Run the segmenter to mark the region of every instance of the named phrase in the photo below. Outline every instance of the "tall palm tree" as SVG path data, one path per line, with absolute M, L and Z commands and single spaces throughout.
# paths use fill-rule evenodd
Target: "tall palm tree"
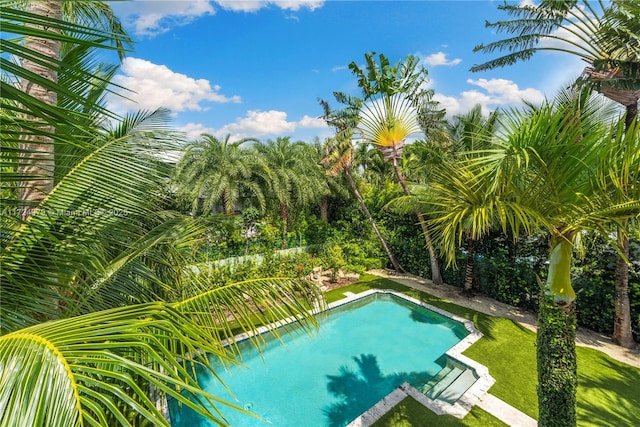
M 336 134 L 333 138 L 327 139 L 325 146 L 325 156 L 322 162 L 328 168 L 327 173 L 331 175 L 344 174 L 361 209 L 373 229 L 390 261 L 396 271 L 402 271 L 401 267 L 381 233 L 373 217 L 367 207 L 359 191 L 353 176 L 354 153 L 353 138 L 353 134 L 357 120 L 357 110 L 351 110 L 347 109 L 340 111 L 332 110 L 327 101 L 319 100 L 324 110 L 324 118 L 330 126 L 334 127 Z M 341 97 L 338 93 L 337 98 Z
M 203 237 L 203 227 L 191 219 L 158 209 L 157 190 L 168 178 L 159 159 L 162 152 L 176 148 L 181 141 L 167 127 L 168 111 L 144 112 L 125 117 L 110 128 L 104 128 L 70 105 L 59 103 L 65 96 L 75 99 L 87 112 L 101 109 L 63 82 L 41 79 L 37 82 L 47 91 L 57 91 L 58 105 L 49 104 L 29 95 L 10 83 L 30 73 L 17 63 L 8 64 L 2 56 L 3 71 L 11 75 L 2 80 L 2 107 L 0 111 L 3 149 L 3 170 L 16 170 L 22 159 L 4 153 L 15 152 L 22 135 L 55 136 L 56 147 L 77 146 L 82 150 L 66 150 L 65 169 L 61 169 L 54 186 L 27 220 L 3 210 L 1 221 L 0 283 L 3 298 L 0 313 L 0 420 L 3 425 L 60 426 L 152 424 L 169 426 L 156 404 L 156 398 L 169 395 L 213 420 L 223 423 L 216 411 L 206 408 L 206 402 L 217 406 L 219 399 L 199 389 L 192 366 L 211 366 L 206 358 L 197 357 L 200 351 L 233 361 L 233 348 L 223 348 L 221 339 L 230 335 L 229 314 L 247 331 L 258 322 L 268 322 L 290 315 L 304 315 L 314 300 L 315 287 L 300 281 L 258 281 L 211 289 L 213 285 L 188 275 L 184 249 Z M 3 37 L 31 34 L 33 30 L 24 24 L 40 19 L 19 9 L 2 7 Z M 97 47 L 101 44 L 87 36 L 96 34 L 97 29 L 46 18 L 47 25 L 66 32 L 65 43 Z M 71 62 L 47 66 L 63 69 L 73 65 L 75 74 L 101 80 L 101 74 Z M 2 193 L 7 206 L 23 206 L 14 185 Z M 2 40 L 3 46 L 33 58 L 37 53 L 20 46 L 18 40 Z M 23 180 L 21 174 L 3 174 L 2 184 L 11 186 Z M 247 296 L 258 308 L 270 307 L 258 314 L 247 311 Z M 38 36 L 58 38 L 60 32 L 44 28 Z M 56 134 L 42 127 L 41 123 L 56 124 Z
M 488 192 L 487 181 L 472 175 L 463 166 L 480 151 L 489 149 L 500 113 L 492 112 L 486 117 L 482 116 L 481 106 L 477 105 L 467 113 L 455 116 L 448 123 L 442 135 L 447 138 L 437 145 L 418 142 L 411 145 L 413 152 L 421 148 L 422 158 L 418 165 L 429 170 L 422 172 L 428 183 L 415 185 L 408 203 L 416 203 L 423 212 L 433 212 L 434 216 L 449 224 L 452 220 L 449 215 L 459 216 L 460 230 L 448 229 L 442 230 L 443 236 L 439 239 L 448 247 L 447 251 L 455 250 L 459 232 L 463 232 L 466 242 L 466 261 L 464 287 L 465 294 L 473 295 L 474 257 L 477 239 L 488 233 L 495 221 L 493 207 L 486 207 Z M 449 259 L 450 266 L 456 259 Z
M 283 226 L 282 232 L 283 248 L 286 247 L 286 239 L 289 228 L 292 207 L 296 206 L 301 207 L 309 206 L 318 201 L 326 184 L 322 179 L 322 172 L 314 160 L 313 149 L 310 145 L 301 141 L 292 142 L 289 137 L 279 137 L 274 140 L 270 140 L 265 143 L 259 143 L 255 147 L 259 155 L 263 157 L 268 181 L 266 185 L 278 205 Z
M 381 152 L 367 143 L 363 142 L 357 144 L 354 150 L 354 169 L 358 171 L 365 181 L 375 187 L 379 188 L 396 181 L 396 175 L 392 164 L 384 160 Z
M 62 42 L 69 33 L 77 31 L 79 27 L 55 25 L 64 17 L 67 21 L 88 24 L 95 30 L 82 30 L 84 35 L 93 38 L 93 43 L 101 43 L 105 40 L 111 41 L 120 54 L 124 54 L 124 46 L 131 41 L 108 5 L 103 2 L 46 0 L 42 1 L 21 1 L 15 0 L 5 2 L 7 6 L 15 6 L 22 16 L 30 16 L 23 29 L 24 43 L 9 43 L 7 51 L 22 59 L 21 68 L 23 72 L 14 76 L 19 80 L 20 90 L 29 97 L 27 102 L 43 103 L 49 106 L 56 106 L 58 102 L 58 91 L 52 89 L 46 82 L 57 83 L 59 74 L 64 71 L 60 66 Z M 55 163 L 54 154 L 54 142 L 55 124 L 49 116 L 46 120 L 25 114 L 26 109 L 22 109 L 22 120 L 27 129 L 38 128 L 37 132 L 22 132 L 18 149 L 20 153 L 21 161 L 16 168 L 23 179 L 17 186 L 23 206 L 23 217 L 27 217 L 32 207 L 45 198 L 47 193 L 53 188 Z M 14 12 L 3 9 L 9 20 Z M 9 31 L 14 22 L 4 26 L 4 31 Z M 48 34 L 42 37 L 42 31 Z
M 192 208 L 194 213 L 198 210 L 202 201 L 202 209 L 206 212 L 210 212 L 215 206 L 221 206 L 225 214 L 232 214 L 238 203 L 243 199 L 257 202 L 257 206 L 261 211 L 265 210 L 265 196 L 263 192 L 262 183 L 265 177 L 261 175 L 264 168 L 260 159 L 253 150 L 245 149 L 242 145 L 248 142 L 258 142 L 254 139 L 244 139 L 230 143 L 230 134 L 221 140 L 211 134 L 202 134 L 200 140 L 185 145 L 185 153 L 177 165 L 176 178 L 179 188 L 179 192 L 184 193 L 192 202 Z
M 589 65 L 584 69 L 582 81 L 607 97 L 623 105 L 626 110 L 625 124 L 628 129 L 636 119 L 640 90 L 640 6 L 636 1 L 614 0 L 610 2 L 581 0 L 561 1 L 543 0 L 538 6 L 501 4 L 498 8 L 505 11 L 515 19 L 486 24 L 499 32 L 514 34 L 511 38 L 476 46 L 473 50 L 488 53 L 496 51 L 509 51 L 505 55 L 473 67 L 470 71 L 482 71 L 513 64 L 518 61 L 530 59 L 537 51 L 555 51 L 576 56 L 584 60 Z M 628 347 L 634 345 L 632 334 L 628 286 L 629 272 L 628 258 L 629 252 L 628 229 L 620 233 L 617 244 L 615 317 L 613 339 L 621 345 Z
M 366 72 L 353 62 L 348 66 L 358 78 L 358 84 L 363 94 L 358 125 L 360 136 L 365 142 L 372 144 L 380 150 L 385 160 L 392 162 L 398 181 L 406 195 L 410 194 L 406 179 L 400 168 L 400 162 L 406 139 L 411 136 L 427 132 L 432 123 L 434 117 L 438 115 L 432 100 L 433 91 L 426 89 L 427 71 L 418 65 L 419 61 L 417 57 L 410 55 L 392 67 L 389 61 L 383 54 L 379 54 L 379 62 L 376 61 L 374 52 L 365 54 Z M 420 211 L 416 212 L 430 257 L 433 284 L 443 284 L 438 260 L 429 233 L 424 224 L 426 220 Z
M 624 119 L 609 127 L 598 114 L 600 106 L 591 104 L 593 98 L 581 93 L 576 100 L 548 103 L 537 109 L 509 112 L 499 120 L 499 131 L 491 149 L 474 153 L 456 178 L 467 181 L 469 189 L 478 184 L 487 190 L 473 216 L 466 215 L 468 207 L 464 204 L 454 204 L 430 221 L 430 227 L 436 240 L 441 243 L 450 260 L 455 256 L 455 246 L 451 241 L 460 241 L 465 231 L 480 235 L 495 223 L 516 237 L 521 233 L 530 234 L 541 227 L 550 234 L 549 269 L 540 302 L 537 337 L 539 421 L 540 426 L 557 425 L 575 426 L 575 398 L 577 383 L 575 351 L 575 292 L 571 285 L 571 262 L 575 246 L 580 244 L 582 232 L 593 229 L 609 239 L 608 226 L 640 215 L 640 193 L 637 187 L 640 171 L 640 142 L 637 126 L 632 126 L 629 132 L 624 132 Z M 623 199 L 613 197 L 612 187 L 621 183 L 634 183 Z

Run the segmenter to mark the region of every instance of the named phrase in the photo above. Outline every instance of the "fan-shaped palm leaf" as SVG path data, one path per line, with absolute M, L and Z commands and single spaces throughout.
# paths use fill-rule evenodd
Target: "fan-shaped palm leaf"
M 374 145 L 383 153 L 385 160 L 389 160 L 400 157 L 406 140 L 409 136 L 418 134 L 422 131 L 418 121 L 418 113 L 411 100 L 405 94 L 399 93 L 393 95 L 387 99 L 378 100 L 364 104 L 360 116 L 358 128 L 361 132 L 361 136 L 365 141 Z

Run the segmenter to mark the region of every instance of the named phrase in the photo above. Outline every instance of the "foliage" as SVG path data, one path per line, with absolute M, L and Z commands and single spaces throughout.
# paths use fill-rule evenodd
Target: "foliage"
M 504 11 L 513 19 L 486 24 L 497 32 L 511 34 L 506 39 L 476 46 L 473 50 L 488 53 L 496 51 L 509 52 L 504 55 L 480 65 L 472 67 L 471 71 L 480 71 L 513 64 L 519 61 L 528 60 L 538 51 L 556 51 L 570 54 L 579 57 L 592 66 L 594 70 L 605 75 L 612 70 L 618 70 L 603 79 L 591 77 L 599 87 L 607 85 L 622 89 L 638 91 L 640 50 L 638 40 L 638 20 L 640 9 L 636 3 L 623 0 L 615 0 L 609 3 L 599 1 L 577 0 L 562 2 L 544 0 L 537 6 L 526 4 L 515 5 L 509 4 L 500 5 L 499 9 Z
M 265 180 L 263 160 L 251 150 L 243 147 L 243 144 L 254 140 L 245 139 L 231 143 L 229 134 L 222 140 L 210 134 L 202 134 L 200 140 L 187 144 L 184 148 L 184 153 L 176 168 L 174 183 L 178 185 L 178 193 L 192 201 L 192 210 L 194 214 L 200 211 L 207 213 L 218 209 L 227 214 L 232 214 L 241 203 L 257 208 L 264 212 L 265 206 L 264 184 Z
M 573 274 L 573 281 L 577 290 L 577 316 L 579 325 L 588 329 L 610 335 L 613 331 L 613 325 L 615 313 L 614 305 L 615 291 L 615 275 L 616 253 L 612 247 L 600 239 L 596 239 L 590 246 L 584 258 L 576 263 Z M 629 295 L 631 306 L 631 314 L 634 339 L 640 343 L 640 265 L 636 260 L 640 260 L 640 243 L 632 238 L 630 246 L 631 273 L 629 279 Z
M 231 336 L 230 319 L 245 331 L 283 317 L 300 316 L 314 323 L 308 312 L 319 296 L 314 285 L 304 280 L 276 279 L 245 282 L 212 289 L 189 275 L 189 249 L 203 240 L 206 229 L 200 222 L 165 209 L 167 169 L 161 162 L 162 154 L 177 148 L 181 139 L 168 127 L 168 111 L 142 112 L 117 119 L 101 105 L 110 74 L 103 74 L 87 52 L 108 45 L 117 35 L 101 30 L 101 25 L 79 25 L 2 6 L 3 45 L 21 58 L 39 56 L 19 39 L 6 40 L 5 36 L 23 36 L 60 40 L 63 52 L 84 53 L 42 59 L 41 65 L 77 78 L 47 79 L 32 74 L 21 61 L 11 62 L 3 55 L 2 101 L 3 207 L 16 207 L 2 211 L 0 343 L 0 425 L 168 425 L 156 404 L 162 396 L 171 396 L 217 423 L 224 424 L 214 407 L 225 403 L 199 388 L 193 368 L 196 364 L 211 369 L 201 352 L 233 364 L 232 348 L 223 347 L 222 340 Z M 39 199 L 35 210 L 20 210 L 27 205 L 15 189 L 25 178 L 14 171 L 31 160 L 21 141 L 33 135 L 56 150 L 56 182 L 52 190 Z M 57 103 L 49 103 L 26 93 L 13 83 L 19 79 L 34 80 L 45 89 L 59 94 Z M 65 2 L 65 7 L 92 8 L 98 18 L 109 7 L 101 2 Z M 43 29 L 31 28 L 33 22 L 43 23 Z
M 321 159 L 316 159 L 317 152 L 314 147 L 301 141 L 292 142 L 288 136 L 256 144 L 255 149 L 263 160 L 266 171 L 268 193 L 272 203 L 271 207 L 274 212 L 278 212 L 282 221 L 282 235 L 284 239 L 289 229 L 291 218 L 296 212 L 291 209 L 296 208 L 300 210 L 318 202 L 327 185 L 324 175 L 319 163 Z

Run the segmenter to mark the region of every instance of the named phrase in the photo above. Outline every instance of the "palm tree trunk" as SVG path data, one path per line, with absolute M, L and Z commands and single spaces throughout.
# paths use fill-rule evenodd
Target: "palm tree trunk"
M 469 238 L 468 241 L 467 256 L 465 276 L 464 289 L 464 293 L 468 296 L 473 296 L 473 279 L 474 263 L 475 243 L 474 239 Z
M 439 264 L 431 238 L 426 225 L 426 220 L 420 211 L 416 208 L 414 211 L 418 219 L 426 244 L 430 256 L 431 268 L 431 279 L 434 284 L 439 285 L 444 283 L 440 271 Z M 398 180 L 406 195 L 410 195 L 410 193 L 404 176 L 400 170 L 398 162 L 398 156 L 393 156 L 393 166 Z
M 389 259 L 393 266 L 396 271 L 404 271 L 400 265 L 391 251 L 387 243 L 380 232 L 370 212 L 366 206 L 359 192 L 351 174 L 349 170 L 345 168 L 345 175 L 359 204 L 361 208 L 371 225 L 376 235 L 380 241 Z
M 320 214 L 322 222 L 327 223 L 328 223 L 328 210 L 329 200 L 327 195 L 323 195 L 321 198 L 320 203 Z
M 41 201 L 53 190 L 54 176 L 54 145 L 52 136 L 55 130 L 52 125 L 43 125 L 38 128 L 47 135 L 38 135 L 26 136 L 20 144 L 20 148 L 23 152 L 18 172 L 26 178 L 20 184 L 18 197 L 23 203 L 25 207 L 21 215 L 25 218 L 31 215 L 31 209 Z M 33 50 L 54 61 L 58 61 L 60 57 L 61 41 L 29 36 L 25 40 L 25 49 Z M 29 1 L 27 10 L 31 13 L 56 19 L 61 19 L 61 2 L 54 0 L 41 1 Z M 41 101 L 53 105 L 57 105 L 57 93 L 46 89 L 24 78 L 21 82 L 21 88 L 24 92 Z M 45 65 L 24 58 L 22 65 L 25 69 L 46 79 L 54 82 L 58 81 L 57 63 Z M 32 24 L 32 27 L 41 30 L 53 30 Z M 36 117 L 24 117 L 28 120 L 36 120 Z
M 538 317 L 538 329 L 536 346 L 537 358 L 538 382 L 537 390 L 539 405 L 538 426 L 576 427 L 577 364 L 575 343 L 576 317 L 574 305 L 575 294 L 570 283 L 570 272 L 572 257 L 572 236 L 568 233 L 564 235 L 553 236 L 549 259 L 550 263 L 546 287 L 541 296 Z
M 618 252 L 616 254 L 616 266 L 615 299 L 614 303 L 615 307 L 614 329 L 612 337 L 613 341 L 626 348 L 630 348 L 635 345 L 632 333 L 632 327 L 631 312 L 628 288 L 629 274 L 629 267 L 627 263 L 629 256 L 628 224 L 626 224 L 626 233 L 622 233 L 622 230 L 618 229 Z M 638 112 L 637 102 L 626 106 L 625 123 L 625 131 L 628 130 L 636 119 Z
M 280 203 L 281 219 L 283 223 L 282 236 L 282 241 L 281 248 L 286 250 L 287 246 L 288 223 L 289 216 L 288 213 L 288 206 L 283 202 Z
M 631 314 L 629 294 L 628 290 L 629 276 L 629 267 L 626 260 L 629 256 L 629 240 L 627 236 L 620 228 L 618 231 L 618 247 L 624 257 L 617 253 L 616 259 L 615 307 L 614 329 L 612 339 L 618 344 L 629 349 L 634 346 L 631 324 Z

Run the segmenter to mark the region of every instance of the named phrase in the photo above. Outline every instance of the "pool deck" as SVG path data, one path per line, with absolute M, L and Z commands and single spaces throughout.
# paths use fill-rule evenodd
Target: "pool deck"
M 476 404 L 481 408 L 510 426 L 515 427 L 533 427 L 537 426 L 537 421 L 520 411 L 494 396 L 488 393 Z

